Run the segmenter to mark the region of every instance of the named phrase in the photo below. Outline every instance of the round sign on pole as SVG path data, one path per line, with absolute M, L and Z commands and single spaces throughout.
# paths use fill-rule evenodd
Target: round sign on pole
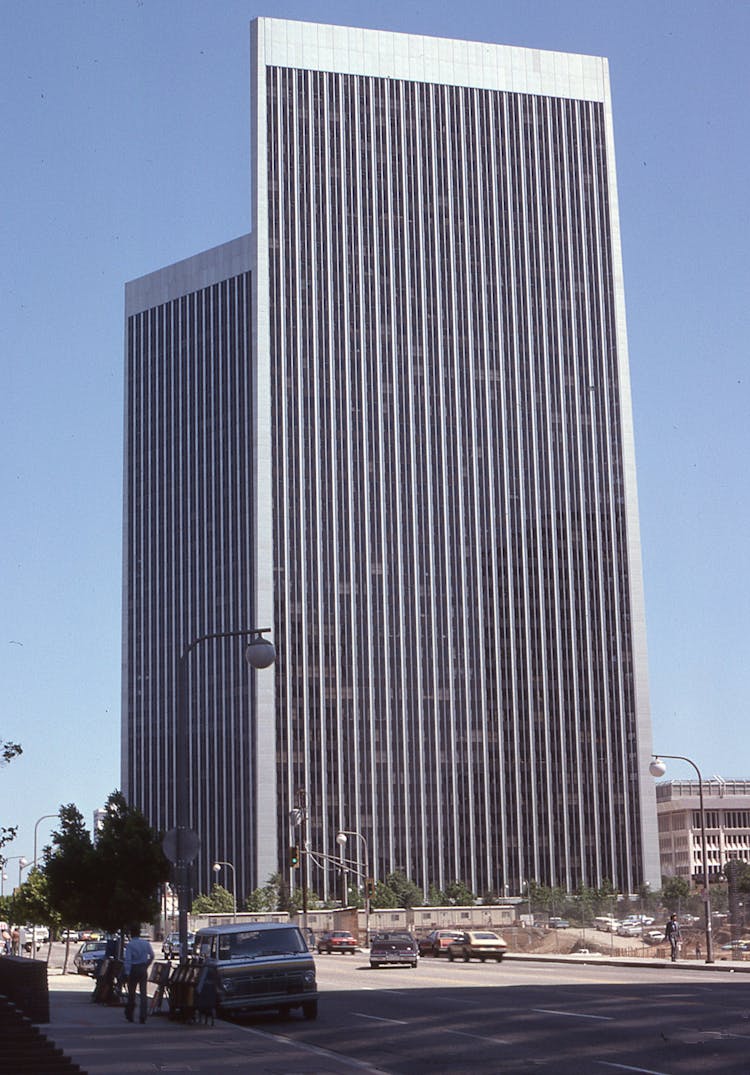
M 177 827 L 166 832 L 162 840 L 162 848 L 167 859 L 175 865 L 191 863 L 196 857 L 200 848 L 200 838 L 194 830 L 182 827 Z

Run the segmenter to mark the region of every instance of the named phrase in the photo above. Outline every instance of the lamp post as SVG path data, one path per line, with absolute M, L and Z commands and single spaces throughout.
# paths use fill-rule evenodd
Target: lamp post
M 362 842 L 364 850 L 364 871 L 365 883 L 364 887 L 365 895 L 365 918 L 366 944 L 369 944 L 370 888 L 369 861 L 369 850 L 367 842 L 364 836 L 359 831 L 345 830 L 341 830 L 337 834 L 336 841 L 339 845 L 343 856 L 343 852 L 346 845 L 348 836 L 352 836 L 358 839 Z
M 190 772 L 188 763 L 189 753 L 189 738 L 187 714 L 188 688 L 188 660 L 191 654 L 200 644 L 212 640 L 234 638 L 249 639 L 245 651 L 245 658 L 249 666 L 255 669 L 265 669 L 276 661 L 275 647 L 271 641 L 263 637 L 271 628 L 246 628 L 240 630 L 210 633 L 197 637 L 186 648 L 180 658 L 177 672 L 176 697 L 177 738 L 176 743 L 176 802 L 177 825 L 174 833 L 173 860 L 177 868 L 178 892 L 178 923 L 181 964 L 187 961 L 188 869 L 198 852 L 199 844 L 198 837 L 189 827 L 190 813 L 189 808 Z
M 41 822 L 47 819 L 57 818 L 58 814 L 50 814 L 48 815 L 43 815 L 36 821 L 34 829 L 34 849 L 32 865 L 35 868 L 37 864 L 38 854 L 37 856 L 38 829 Z M 36 923 L 32 928 L 32 952 L 36 955 Z
M 218 875 L 221 870 L 222 866 L 226 867 L 232 871 L 232 876 L 233 920 L 233 924 L 236 920 L 237 907 L 236 892 L 236 875 L 235 868 L 231 863 L 223 861 L 216 861 L 213 865 L 212 870 Z
M 704 888 L 703 895 L 705 917 L 706 963 L 711 965 L 714 961 L 713 952 L 712 923 L 707 847 L 702 776 L 698 767 L 692 759 L 683 756 L 664 755 L 652 755 L 653 759 L 649 767 L 650 774 L 656 778 L 664 777 L 667 768 L 662 759 L 681 760 L 692 766 L 698 776 L 699 794 L 699 807 L 701 831 L 701 843 L 703 863 Z

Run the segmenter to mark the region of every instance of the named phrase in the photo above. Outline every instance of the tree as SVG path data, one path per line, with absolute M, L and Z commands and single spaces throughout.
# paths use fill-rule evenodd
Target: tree
M 22 754 L 22 748 L 19 744 L 8 741 L 0 741 L 0 768 L 4 767 L 15 757 Z M 17 826 L 5 827 L 7 826 L 0 826 L 0 850 L 14 839 L 17 834 Z M 4 866 L 7 860 L 0 854 L 0 870 Z
M 475 900 L 475 896 L 464 882 L 456 880 L 451 882 L 446 886 L 445 893 L 445 899 L 447 903 L 460 906 L 469 906 L 474 904 Z
M 52 931 L 60 926 L 60 916 L 52 908 L 49 899 L 49 887 L 46 875 L 40 868 L 33 867 L 26 880 L 16 891 L 11 899 L 10 916 L 11 920 L 18 923 L 22 922 L 34 926 L 42 925 L 50 928 L 49 938 L 52 939 Z M 48 947 L 48 956 L 52 949 Z
M 0 767 L 5 767 L 13 758 L 22 754 L 23 750 L 20 744 L 7 741 L 0 741 Z
M 397 893 L 387 884 L 383 882 L 378 882 L 375 886 L 374 892 L 371 898 L 371 908 L 375 909 L 396 908 L 400 906 Z
M 44 873 L 47 884 L 48 899 L 52 910 L 59 916 L 62 925 L 72 927 L 95 922 L 93 891 L 95 875 L 94 852 L 91 836 L 85 827 L 82 816 L 73 804 L 61 807 L 59 812 L 60 828 L 52 834 L 52 846 L 44 849 Z
M 191 914 L 213 914 L 232 913 L 234 909 L 234 900 L 232 895 L 224 886 L 214 883 L 209 894 L 200 894 L 195 898 L 191 910 Z
M 170 865 L 163 852 L 160 835 L 150 826 L 142 813 L 128 804 L 121 792 L 115 791 L 108 797 L 104 821 L 94 849 L 95 875 L 94 889 L 97 912 L 96 922 L 112 933 L 124 929 L 130 924 L 153 921 L 159 913 L 159 888 L 170 877 Z
M 445 901 L 444 893 L 433 883 L 430 883 L 428 891 L 427 902 L 428 906 L 443 906 Z
M 82 816 L 73 804 L 61 807 L 59 813 L 60 823 L 59 830 L 52 833 L 52 847 L 45 847 L 43 871 L 47 887 L 47 897 L 51 912 L 56 915 L 61 926 L 74 927 L 95 922 L 93 892 L 95 873 L 93 846 L 90 834 L 85 827 Z M 68 933 L 63 970 L 65 974 L 69 956 L 70 938 Z
M 420 906 L 424 900 L 422 890 L 401 871 L 393 871 L 385 877 L 385 885 L 395 897 L 396 902 L 389 905 L 407 909 L 416 906 Z M 383 906 L 378 903 L 374 906 Z M 378 895 L 376 886 L 376 897 Z
M 690 887 L 688 881 L 681 877 L 663 878 L 661 898 L 664 905 L 670 913 L 675 913 L 679 911 L 681 903 L 690 897 Z

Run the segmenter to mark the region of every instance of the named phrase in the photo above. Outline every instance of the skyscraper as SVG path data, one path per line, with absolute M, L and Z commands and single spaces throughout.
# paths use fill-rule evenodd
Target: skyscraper
M 227 304 L 219 336 L 207 332 L 205 314 L 184 316 L 163 389 L 128 410 L 129 462 L 145 459 L 144 428 L 153 429 L 161 448 L 140 479 L 151 497 L 169 489 L 175 505 L 155 520 L 132 485 L 125 513 L 136 529 L 151 517 L 152 541 L 136 555 L 126 550 L 126 737 L 129 793 L 168 826 L 173 707 L 169 686 L 177 650 L 205 631 L 272 623 L 279 658 L 273 675 L 257 676 L 252 705 L 246 676 L 225 683 L 206 663 L 195 668 L 190 709 L 206 767 L 206 802 L 225 816 L 223 834 L 206 828 L 205 856 L 229 858 L 234 799 L 252 831 L 244 884 L 263 882 L 289 841 L 288 812 L 305 791 L 313 886 L 328 893 L 340 828 L 364 836 L 376 878 L 400 868 L 425 887 L 461 879 L 473 889 L 518 892 L 526 881 L 570 887 L 610 880 L 624 892 L 659 878 L 654 793 L 648 774 L 650 748 L 645 631 L 611 108 L 606 60 L 596 58 L 259 18 L 252 26 L 254 213 L 248 254 L 253 312 Z M 230 488 L 243 487 L 231 531 L 244 553 L 234 578 L 231 553 L 217 534 L 214 458 Z M 229 788 L 230 753 L 212 750 L 217 711 L 226 735 L 237 720 L 243 735 L 242 781 Z M 197 408 L 183 366 L 198 347 L 212 402 Z M 142 583 L 166 550 L 170 588 L 156 592 L 146 618 Z M 175 301 L 142 286 L 139 318 L 157 318 Z M 139 695 L 139 665 L 161 670 L 151 688 L 148 732 Z M 180 555 L 188 555 L 203 603 L 193 604 Z M 138 761 L 139 744 L 153 734 L 155 764 Z M 130 369 L 136 392 L 160 374 Z M 185 474 L 193 475 L 194 500 L 184 508 Z M 179 428 L 169 415 L 182 391 Z M 215 392 L 224 400 L 223 422 L 215 417 Z M 348 855 L 361 858 L 361 842 L 353 840 Z M 212 661 L 232 660 L 221 646 Z M 242 602 L 227 605 L 227 586 Z

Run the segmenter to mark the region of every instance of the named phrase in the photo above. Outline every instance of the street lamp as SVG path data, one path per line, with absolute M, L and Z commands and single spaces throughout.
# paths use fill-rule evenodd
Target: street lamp
M 188 657 L 199 645 L 210 640 L 233 638 L 249 638 L 245 651 L 245 658 L 249 666 L 255 669 L 266 669 L 276 661 L 276 651 L 272 642 L 262 636 L 272 628 L 247 628 L 240 630 L 210 633 L 198 637 L 189 644 L 180 657 L 177 673 L 176 694 L 177 739 L 176 744 L 176 807 L 177 821 L 170 857 L 177 867 L 178 889 L 178 923 L 181 958 L 182 964 L 187 960 L 188 869 L 199 849 L 199 838 L 189 827 L 189 807 L 190 773 L 188 762 L 189 752 L 189 742 L 187 713 L 188 689 Z
M 235 868 L 231 863 L 222 861 L 216 861 L 213 865 L 212 870 L 218 875 L 221 870 L 222 866 L 226 867 L 232 871 L 232 879 L 233 915 L 233 924 L 236 920 L 237 905 L 236 896 L 236 875 Z
M 662 759 L 681 760 L 692 766 L 698 776 L 699 794 L 699 805 L 701 832 L 701 841 L 703 864 L 704 886 L 703 896 L 705 916 L 706 963 L 711 965 L 714 961 L 713 952 L 712 921 L 706 833 L 702 775 L 696 763 L 689 758 L 684 756 L 652 755 L 653 759 L 649 767 L 650 774 L 657 779 L 664 776 L 667 768 Z
M 348 836 L 352 836 L 358 839 L 362 842 L 364 850 L 364 869 L 365 883 L 364 887 L 365 895 L 365 918 L 366 944 L 369 944 L 370 885 L 369 864 L 369 850 L 367 842 L 364 836 L 357 831 L 347 830 L 341 830 L 337 833 L 336 840 L 341 849 L 343 860 L 343 852 L 346 845 Z
M 32 864 L 34 868 L 36 868 L 38 855 L 37 854 L 38 828 L 41 822 L 47 819 L 57 818 L 58 814 L 50 814 L 48 815 L 43 815 L 36 821 L 34 829 L 34 854 Z M 34 924 L 32 928 L 32 951 L 35 955 L 37 951 L 36 944 L 36 924 Z

